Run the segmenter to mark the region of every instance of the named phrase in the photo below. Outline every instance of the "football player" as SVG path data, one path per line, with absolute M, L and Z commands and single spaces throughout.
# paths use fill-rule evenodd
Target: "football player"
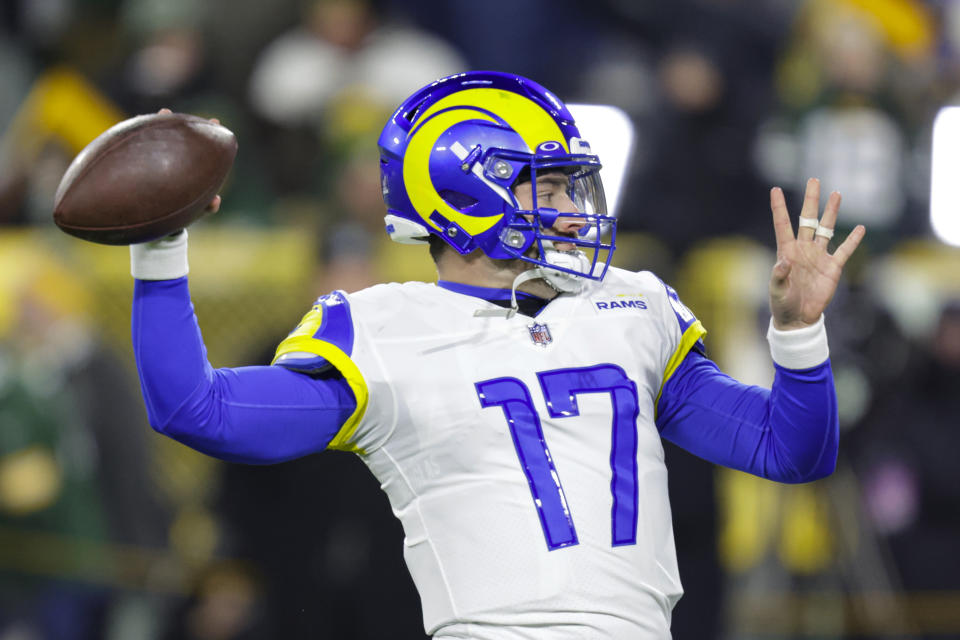
M 839 194 L 832 193 L 819 217 L 819 182 L 809 181 L 796 236 L 780 189 L 770 194 L 779 257 L 770 280 L 771 321 L 768 337 L 776 374 L 771 390 L 744 385 L 721 373 L 703 352 L 704 328 L 671 288 L 649 272 L 632 273 L 612 267 L 616 222 L 606 211 L 599 162 L 560 99 L 532 80 L 502 73 L 470 72 L 442 79 L 413 94 L 391 117 L 379 139 L 387 234 L 400 243 L 428 243 L 440 281 L 381 284 L 353 294 L 336 291 L 320 297 L 278 349 L 273 366 L 215 369 L 208 363 L 187 287 L 186 233 L 132 248 L 134 348 L 151 425 L 160 432 L 219 459 L 252 463 L 274 463 L 330 448 L 355 451 L 375 474 L 404 528 L 404 557 L 421 596 L 425 629 L 435 638 L 668 638 L 672 608 L 682 593 L 676 563 L 661 437 L 713 462 L 782 482 L 808 482 L 832 473 L 837 455 L 838 417 L 823 317 L 845 263 L 866 232 L 858 226 L 831 256 L 826 248 L 838 215 Z

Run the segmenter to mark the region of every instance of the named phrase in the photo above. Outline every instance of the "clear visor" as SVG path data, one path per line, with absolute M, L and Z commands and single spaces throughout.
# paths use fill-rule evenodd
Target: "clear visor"
M 515 182 L 513 190 L 518 199 L 517 206 L 522 209 L 534 210 L 542 207 L 556 208 L 563 213 L 580 213 L 607 216 L 605 193 L 599 174 L 600 166 L 598 162 L 583 163 L 577 162 L 580 158 L 573 157 L 562 161 L 532 162 L 529 167 L 524 169 L 519 179 Z M 560 192 L 570 201 L 565 202 Z M 534 175 L 536 184 L 534 189 Z
M 530 186 L 532 210 L 538 213 L 541 225 L 545 229 L 552 227 L 555 221 L 544 211 L 551 208 L 556 209 L 559 218 L 575 218 L 582 219 L 583 226 L 578 231 L 579 236 L 594 243 L 608 231 L 612 220 L 608 215 L 604 188 L 599 173 L 599 163 L 581 165 L 568 163 L 534 163 L 531 172 L 537 176 L 537 185 L 535 189 Z M 561 187 L 564 195 L 558 194 Z
M 595 240 L 609 229 L 610 222 L 602 219 L 608 216 L 604 188 L 597 169 L 586 172 L 582 172 L 578 175 L 571 176 L 571 196 L 577 209 L 582 213 L 592 217 L 597 217 L 598 225 L 588 225 L 583 228 L 581 235 L 591 240 Z
M 582 213 L 593 215 L 607 216 L 607 209 L 605 195 L 602 182 L 600 178 L 598 169 L 592 167 L 588 169 L 583 169 L 570 176 L 570 194 L 578 210 Z

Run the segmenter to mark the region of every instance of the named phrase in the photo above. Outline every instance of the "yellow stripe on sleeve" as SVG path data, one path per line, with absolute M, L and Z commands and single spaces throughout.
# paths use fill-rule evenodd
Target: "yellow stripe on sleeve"
M 679 344 L 671 356 L 666 366 L 660 388 L 658 391 L 654 404 L 654 412 L 656 417 L 657 406 L 664 387 L 696 342 L 702 338 L 707 332 L 699 320 L 697 320 L 689 326 L 682 336 Z
M 364 415 L 368 404 L 369 394 L 367 385 L 358 367 L 346 353 L 331 343 L 316 339 L 309 335 L 296 335 L 296 331 L 280 344 L 275 355 L 274 361 L 289 353 L 307 353 L 316 355 L 325 359 L 343 375 L 355 396 L 357 406 L 352 415 L 348 418 L 326 448 L 365 454 L 363 450 L 351 442 L 357 426 Z

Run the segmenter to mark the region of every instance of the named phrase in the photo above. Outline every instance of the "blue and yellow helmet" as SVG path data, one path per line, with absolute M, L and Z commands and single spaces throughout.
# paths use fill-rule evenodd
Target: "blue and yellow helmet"
M 392 240 L 405 243 L 422 243 L 432 234 L 439 237 L 462 255 L 478 249 L 493 259 L 516 259 L 598 280 L 604 276 L 614 249 L 615 218 L 608 216 L 599 171 L 601 164 L 579 132 L 567 107 L 553 94 L 535 82 L 517 75 L 476 71 L 443 78 L 417 91 L 398 108 L 386 125 L 379 139 L 382 191 L 387 208 L 386 229 Z M 569 179 L 568 193 L 577 211 L 563 211 L 537 206 L 536 189 L 532 189 L 533 206 L 523 210 L 512 189 L 521 181 L 531 180 L 535 186 L 538 174 L 561 173 Z M 583 259 L 562 266 L 546 262 L 544 256 L 554 240 L 575 244 Z M 551 235 L 551 228 L 559 215 L 583 220 L 577 239 Z

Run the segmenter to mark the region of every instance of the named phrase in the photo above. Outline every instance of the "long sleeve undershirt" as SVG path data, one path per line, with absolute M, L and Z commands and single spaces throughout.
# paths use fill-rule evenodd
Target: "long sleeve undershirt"
M 257 366 L 215 369 L 209 364 L 189 293 L 187 277 L 174 280 L 135 281 L 132 320 L 133 346 L 149 420 L 154 429 L 206 454 L 225 460 L 258 464 L 280 462 L 323 450 L 355 408 L 355 398 L 345 380 L 338 376 L 315 378 L 277 366 Z
M 791 483 L 806 482 L 830 475 L 835 468 L 839 435 L 837 405 L 829 359 L 817 367 L 804 370 L 791 370 L 777 365 L 772 389 L 746 385 L 719 371 L 715 363 L 696 351 L 691 351 L 664 387 L 658 404 L 657 423 L 662 437 L 706 460 L 773 480 Z
M 356 407 L 354 395 L 343 378 L 334 371 L 326 376 L 310 376 L 273 365 L 215 369 L 209 364 L 189 294 L 187 278 L 173 280 L 135 281 L 132 321 L 133 345 L 149 419 L 154 429 L 204 453 L 225 460 L 258 464 L 284 461 L 323 450 Z M 664 387 L 659 401 L 657 425 L 663 437 L 709 461 L 779 481 L 800 483 L 829 475 L 835 465 L 838 437 L 836 401 L 829 361 L 803 372 L 778 367 L 772 391 L 742 384 L 720 372 L 712 361 L 695 351 L 688 354 Z

